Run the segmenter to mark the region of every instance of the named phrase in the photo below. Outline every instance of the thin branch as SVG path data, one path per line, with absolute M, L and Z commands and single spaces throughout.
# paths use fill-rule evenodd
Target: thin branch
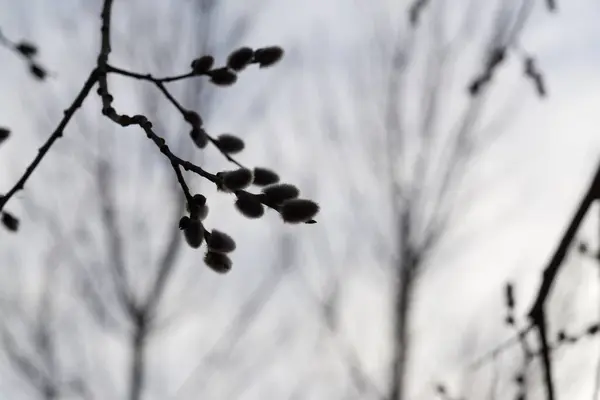
M 60 122 L 55 130 L 43 145 L 40 147 L 36 156 L 27 168 L 22 176 L 12 188 L 5 194 L 0 197 L 0 211 L 2 211 L 7 202 L 19 191 L 23 189 L 25 184 L 47 153 L 56 140 L 63 136 L 64 130 L 77 110 L 82 106 L 83 102 L 90 92 L 98 79 L 98 74 L 95 68 L 90 74 L 79 93 L 69 108 L 65 110 L 63 119 Z
M 600 198 L 600 163 L 590 185 L 566 230 L 554 254 L 543 272 L 543 278 L 536 297 L 528 314 L 532 318 L 539 314 L 545 304 L 568 251 L 570 247 L 575 240 L 575 236 L 584 218 L 594 201 Z
M 114 202 L 111 191 L 111 173 L 107 164 L 99 160 L 97 168 L 97 179 L 101 219 L 106 237 L 108 246 L 109 264 L 108 268 L 111 272 L 113 280 L 113 285 L 120 303 L 120 304 L 129 315 L 133 315 L 136 310 L 136 306 L 132 297 L 130 284 L 125 263 L 125 258 L 123 248 L 123 240 L 121 231 L 118 225 Z
M 157 78 L 150 74 L 141 74 L 115 67 L 107 64 L 108 72 L 115 73 L 137 79 L 150 82 L 154 84 L 176 108 L 184 118 L 190 111 L 183 107 L 179 101 L 169 92 L 164 83 L 172 81 L 167 78 Z M 228 161 L 241 168 L 247 168 L 219 147 L 217 139 L 207 133 L 206 136 L 209 140 L 221 153 Z M 197 76 L 197 74 L 188 74 L 185 78 Z
M 533 316 L 535 325 L 542 348 L 541 351 L 544 369 L 543 373 L 545 386 L 548 400 L 554 400 L 556 396 L 555 394 L 550 352 L 547 333 L 547 322 L 545 314 L 542 309 L 537 315 Z
M 515 335 L 506 340 L 501 344 L 491 351 L 480 357 L 474 361 L 469 364 L 468 369 L 472 370 L 477 369 L 481 367 L 486 363 L 494 359 L 506 351 L 510 349 L 515 345 L 518 344 L 522 337 L 527 334 L 533 330 L 533 325 L 529 325 L 515 333 Z

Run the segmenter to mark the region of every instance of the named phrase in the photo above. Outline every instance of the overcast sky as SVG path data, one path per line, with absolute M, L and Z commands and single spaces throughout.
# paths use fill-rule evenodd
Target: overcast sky
M 460 378 L 465 354 L 480 354 L 502 337 L 502 288 L 506 279 L 518 279 L 518 299 L 530 299 L 538 284 L 540 271 L 549 257 L 600 159 L 600 114 L 597 109 L 600 102 L 600 29 L 600 3 L 593 0 L 558 0 L 559 13 L 552 15 L 545 13 L 540 0 L 520 43 L 535 55 L 547 81 L 550 97 L 540 101 L 528 85 L 514 86 L 521 67 L 518 63 L 509 64 L 502 74 L 509 87 L 489 102 L 489 109 L 505 110 L 508 101 L 518 101 L 518 106 L 510 110 L 507 132 L 482 157 L 476 170 L 471 171 L 466 187 L 473 192 L 472 208 L 437 253 L 431 263 L 445 268 L 433 268 L 423 281 L 417 304 L 414 330 L 418 338 L 410 389 L 415 399 L 430 398 L 430 383 L 440 378 Z M 300 61 L 283 65 L 291 78 L 306 83 L 312 78 L 324 80 L 319 71 L 343 75 L 348 62 L 368 39 L 366 16 L 380 15 L 358 0 L 271 0 L 248 39 L 253 45 L 279 44 L 292 49 L 289 59 Z M 34 10 L 28 13 L 25 2 L 1 1 L 0 25 L 4 33 L 11 38 L 27 37 L 41 44 L 43 62 L 58 76 L 54 84 L 59 85 L 74 77 L 65 90 L 73 94 L 94 59 L 98 17 L 91 13 L 75 24 L 69 19 L 64 24 L 71 30 L 68 39 L 52 37 L 52 32 L 60 32 L 57 16 L 77 9 L 75 0 L 57 6 L 54 1 L 36 0 Z M 379 276 L 366 277 L 372 262 L 359 254 L 353 261 L 361 265 L 358 272 L 348 280 L 349 293 L 344 304 L 344 339 L 354 344 L 375 384 L 384 385 L 382 358 L 389 350 L 380 333 L 389 328 Z M 273 134 L 296 123 L 310 128 L 319 99 L 328 98 L 327 85 L 308 91 L 312 99 L 295 91 L 299 86 L 266 72 L 242 79 L 235 98 L 239 112 L 247 110 L 258 85 L 273 85 L 278 92 L 262 111 L 268 118 L 252 127 L 251 140 L 260 141 L 260 135 Z M 346 235 L 334 233 L 346 228 L 352 211 L 343 206 L 343 197 L 318 189 L 305 165 L 316 162 L 340 170 L 343 161 L 330 159 L 315 146 L 314 151 L 295 151 L 295 146 L 310 149 L 295 136 L 277 141 L 286 154 L 271 161 L 300 179 L 310 194 L 327 193 L 332 197 L 321 198 L 322 224 L 326 225 L 336 262 L 348 264 Z M 0 78 L 0 121 L 18 131 L 32 130 L 27 103 L 37 84 L 30 83 L 20 60 L 4 50 L 1 60 L 6 71 Z M 22 141 L 1 149 L 0 190 L 6 190 L 26 163 L 12 156 L 35 140 L 24 134 Z M 179 362 L 178 356 L 159 349 L 156 362 L 170 363 L 177 382 L 171 382 L 165 393 L 173 392 L 198 362 Z M 223 106 L 210 116 L 214 129 L 243 130 L 243 118 L 230 116 L 228 105 L 236 103 L 223 97 Z M 287 297 L 285 302 L 266 310 L 264 323 L 268 328 L 287 305 L 298 320 L 314 312 L 293 304 Z M 238 219 L 224 223 L 239 236 L 270 238 L 267 229 L 244 225 Z M 288 361 L 299 364 L 299 370 L 310 371 L 310 362 L 299 345 Z M 157 22 L 162 16 L 173 24 L 190 22 L 176 13 L 168 14 L 164 3 L 157 7 Z M 255 283 L 261 280 L 244 267 L 231 285 L 232 291 L 245 281 Z M 275 364 L 284 369 L 269 371 L 267 382 L 286 382 L 286 363 L 280 360 Z M 71 44 L 81 40 L 89 44 L 89 49 L 82 50 L 83 66 L 68 51 Z M 265 393 L 264 388 L 234 397 L 247 399 L 287 392 L 279 387 Z M 239 307 L 234 295 L 230 305 L 215 313 L 222 319 L 214 323 L 219 327 L 227 325 L 226 313 Z M 596 226 L 592 220 L 583 235 L 595 244 L 594 230 Z M 267 145 L 249 153 L 257 159 L 270 151 Z M 167 349 L 185 352 L 186 345 L 179 341 Z M 290 233 L 308 241 L 309 233 L 291 229 Z M 260 328 L 248 343 L 256 346 L 261 336 Z M 581 386 L 581 398 L 589 398 L 589 387 Z M 219 337 L 217 330 L 206 337 L 207 344 Z M 587 285 L 588 294 L 594 299 L 597 287 Z M 474 66 L 459 62 L 464 74 Z M 596 303 L 588 303 L 589 311 L 596 314 Z M 302 285 L 287 284 L 292 293 Z M 307 133 L 307 140 L 315 140 L 317 133 Z M 180 27 L 162 27 L 156 28 L 174 31 Z M 326 377 L 319 384 L 326 388 Z M 319 399 L 328 391 L 322 389 Z

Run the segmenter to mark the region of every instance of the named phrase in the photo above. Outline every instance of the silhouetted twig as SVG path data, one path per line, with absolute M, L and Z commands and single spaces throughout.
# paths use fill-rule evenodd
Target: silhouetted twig
M 549 263 L 543 272 L 541 284 L 534 301 L 529 311 L 528 315 L 537 330 L 542 350 L 544 369 L 544 378 L 549 400 L 554 400 L 554 393 L 551 360 L 547 336 L 547 323 L 544 309 L 549 295 L 565 258 L 568 250 L 575 241 L 575 237 L 583 220 L 594 201 L 600 198 L 600 164 L 596 171 L 591 183 L 561 240 L 556 250 Z
M 279 179 L 278 175 L 264 168 L 246 169 L 230 155 L 244 150 L 244 142 L 236 136 L 225 134 L 215 138 L 205 133 L 201 116 L 197 113 L 184 108 L 165 87 L 165 83 L 206 75 L 215 85 L 228 86 L 236 83 L 238 73 L 253 63 L 262 68 L 271 66 L 280 60 L 284 51 L 276 46 L 254 49 L 243 47 L 229 54 L 226 66 L 213 68 L 214 60 L 212 56 L 203 56 L 193 61 L 190 72 L 171 77 L 155 78 L 149 74 L 140 74 L 109 65 L 109 56 L 111 52 L 110 26 L 113 0 L 104 0 L 101 13 L 101 44 L 96 66 L 70 108 L 65 111 L 65 115 L 58 127 L 42 147 L 23 175 L 9 192 L 0 197 L 0 209 L 4 226 L 13 231 L 18 230 L 18 220 L 13 215 L 3 211 L 5 205 L 24 185 L 56 140 L 61 137 L 65 128 L 94 85 L 98 83 L 98 91 L 102 104 L 102 114 L 123 128 L 132 125 L 139 126 L 171 164 L 187 202 L 190 217 L 183 217 L 179 225 L 189 244 L 196 249 L 206 240 L 208 246 L 205 258 L 206 265 L 218 272 L 226 272 L 232 267 L 228 255 L 210 248 L 212 234 L 201 224 L 207 213 L 206 199 L 203 195 L 191 193 L 181 170 L 191 171 L 216 185 L 219 190 L 232 193 L 236 196 L 236 207 L 244 215 L 250 218 L 259 218 L 264 214 L 263 205 L 280 213 L 284 221 L 290 223 L 315 223 L 313 218 L 319 211 L 318 205 L 311 200 L 297 199 L 299 191 L 291 185 L 265 188 L 261 194 L 254 194 L 244 190 L 253 183 L 262 186 L 276 183 Z M 164 138 L 155 131 L 152 124 L 146 116 L 120 114 L 112 105 L 114 98 L 110 93 L 107 76 L 110 72 L 137 79 L 153 82 L 158 88 L 179 111 L 187 122 L 192 126 L 191 139 L 199 148 L 204 148 L 209 140 L 231 162 L 240 168 L 235 171 L 224 171 L 213 174 L 194 164 L 175 155 L 170 149 Z

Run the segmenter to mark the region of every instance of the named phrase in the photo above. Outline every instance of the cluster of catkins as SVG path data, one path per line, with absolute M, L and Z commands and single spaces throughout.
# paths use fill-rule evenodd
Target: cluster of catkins
M 281 183 L 278 174 L 269 169 L 258 167 L 251 169 L 246 168 L 230 157 L 246 149 L 242 139 L 234 135 L 226 133 L 213 138 L 204 130 L 202 118 L 195 111 L 187 111 L 184 115 L 185 120 L 192 126 L 190 137 L 198 148 L 203 149 L 211 142 L 231 161 L 238 165 L 238 169 L 216 173 L 216 186 L 219 191 L 236 195 L 235 206 L 239 212 L 247 218 L 256 219 L 263 216 L 267 207 L 277 211 L 285 222 L 294 224 L 303 223 L 311 224 L 316 223 L 313 219 L 319 211 L 319 205 L 311 200 L 299 198 L 300 190 L 292 184 Z M 195 194 L 186 202 L 189 215 L 181 218 L 179 226 L 183 233 L 188 244 L 193 248 L 199 248 L 204 242 L 206 245 L 205 264 L 216 272 L 225 273 L 231 269 L 232 263 L 228 255 L 236 249 L 235 241 L 228 235 L 215 229 L 208 231 L 203 223 L 209 211 L 206 197 L 201 194 Z M 236 82 L 238 72 L 251 64 L 257 64 L 262 68 L 271 66 L 282 58 L 283 50 L 276 46 L 254 50 L 245 46 L 229 54 L 226 66 L 213 69 L 214 61 L 212 56 L 202 56 L 191 63 L 193 74 L 209 75 L 212 82 L 218 85 L 230 85 Z M 261 193 L 255 194 L 245 190 L 252 185 L 263 188 Z
M 175 169 L 187 199 L 187 210 L 189 214 L 180 219 L 179 226 L 188 244 L 196 249 L 206 244 L 205 264 L 218 273 L 227 273 L 231 268 L 232 262 L 228 255 L 236 249 L 235 241 L 228 235 L 215 229 L 207 230 L 203 223 L 208 214 L 207 198 L 201 194 L 191 194 L 180 172 L 180 167 L 197 173 L 213 182 L 221 192 L 236 195 L 235 205 L 241 214 L 252 219 L 260 218 L 265 214 L 265 207 L 278 211 L 284 222 L 295 224 L 301 223 L 312 224 L 320 208 L 314 201 L 300 198 L 300 190 L 291 184 L 281 183 L 278 174 L 268 169 L 259 167 L 251 169 L 246 168 L 231 157 L 245 149 L 245 142 L 233 134 L 224 134 L 214 137 L 206 132 L 201 116 L 194 111 L 184 109 L 174 99 L 167 96 L 181 111 L 185 120 L 191 127 L 190 138 L 198 148 L 204 149 L 210 142 L 230 161 L 240 167 L 234 170 L 218 172 L 214 175 L 174 156 L 169 150 L 165 140 L 152 131 L 152 123 L 143 115 L 118 115 L 112 107 L 103 108 L 103 113 L 114 117 L 114 121 L 122 126 L 139 125 L 170 160 Z M 208 54 L 191 62 L 191 72 L 177 77 L 164 79 L 164 82 L 198 76 L 208 76 L 212 83 L 221 86 L 229 86 L 237 82 L 237 74 L 251 64 L 264 68 L 272 66 L 283 57 L 283 51 L 278 45 L 256 49 L 242 47 L 232 52 L 227 59 L 226 66 L 214 67 L 214 58 Z M 15 232 L 18 228 L 18 220 L 7 212 L 1 212 L 1 222 L 8 229 Z M 33 57 L 36 49 L 22 44 L 18 51 L 27 57 Z M 99 87 L 98 92 L 109 105 L 114 100 L 105 88 Z M 0 143 L 7 139 L 10 133 L 7 129 L 0 128 Z M 263 190 L 258 195 L 245 190 L 253 184 Z M 164 90 L 161 80 L 148 78 Z
M 315 223 L 313 219 L 319 211 L 319 205 L 311 200 L 299 198 L 300 192 L 298 188 L 293 185 L 279 182 L 279 176 L 271 170 L 257 167 L 252 170 L 244 168 L 217 173 L 218 181 L 218 190 L 236 195 L 235 206 L 240 213 L 248 218 L 254 219 L 262 217 L 265 212 L 265 206 L 278 211 L 284 222 L 293 224 L 302 223 L 310 224 Z M 231 269 L 232 263 L 228 254 L 235 250 L 236 246 L 235 242 L 229 235 L 215 229 L 209 232 L 203 224 L 209 210 L 206 197 L 201 194 L 195 194 L 188 203 L 187 208 L 190 216 L 183 216 L 180 221 L 179 226 L 183 233 L 188 244 L 193 248 L 199 248 L 205 241 L 206 245 L 205 264 L 213 270 L 220 273 L 226 273 Z M 244 190 L 252 184 L 263 187 L 261 193 L 256 194 Z

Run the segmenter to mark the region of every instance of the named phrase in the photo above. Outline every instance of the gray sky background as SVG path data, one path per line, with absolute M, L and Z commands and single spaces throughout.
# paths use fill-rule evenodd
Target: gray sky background
M 415 399 L 430 398 L 430 383 L 446 378 L 460 386 L 466 354 L 482 354 L 507 334 L 502 326 L 502 286 L 507 279 L 518 279 L 518 297 L 523 311 L 537 288 L 540 271 L 558 240 L 596 166 L 600 152 L 599 114 L 600 94 L 600 53 L 599 2 L 591 0 L 559 1 L 559 13 L 549 17 L 540 1 L 520 43 L 536 56 L 547 81 L 550 97 L 540 102 L 527 83 L 518 84 L 521 65 L 513 62 L 501 72 L 500 82 L 506 82 L 488 104 L 489 110 L 504 110 L 509 104 L 508 130 L 484 153 L 464 186 L 472 201 L 470 209 L 432 260 L 432 271 L 425 276 L 418 300 L 414 327 L 417 339 L 410 390 Z M 269 164 L 282 168 L 310 196 L 318 196 L 323 209 L 317 229 L 328 235 L 336 270 L 353 270 L 344 280 L 343 339 L 355 347 L 374 382 L 383 388 L 385 377 L 387 313 L 385 276 L 365 249 L 344 233 L 351 225 L 353 211 L 344 204 L 345 195 L 321 188 L 319 178 L 332 183 L 351 157 L 361 158 L 358 146 L 334 155 L 319 146 L 318 116 L 320 106 L 335 98 L 329 90 L 344 85 L 345 69 L 369 39 L 365 15 L 386 15 L 363 0 L 278 0 L 267 6 L 247 42 L 251 45 L 279 44 L 290 50 L 288 61 L 277 69 L 241 75 L 240 85 L 219 98 L 217 109 L 208 122 L 210 129 L 243 132 L 249 143 L 248 163 L 270 156 Z M 225 279 L 203 275 L 203 284 L 225 287 L 200 318 L 188 319 L 177 331 L 158 340 L 150 360 L 153 370 L 167 369 L 166 378 L 155 377 L 156 398 L 174 393 L 199 362 L 183 355 L 205 351 L 222 333 L 231 315 L 260 281 L 262 271 L 268 271 L 260 254 L 271 247 L 276 217 L 268 218 L 265 226 L 236 218 L 224 218 L 231 210 L 231 204 L 216 205 L 213 209 L 224 230 L 235 232 L 237 239 L 253 238 L 252 246 L 242 247 L 235 271 Z M 327 380 L 344 373 L 335 356 L 335 338 L 308 355 L 320 322 L 306 297 L 308 289 L 319 292 L 320 268 L 307 266 L 305 272 L 296 272 L 282 285 L 251 333 L 239 345 L 239 362 L 251 371 L 245 360 L 268 355 L 270 347 L 264 338 L 272 334 L 274 324 L 303 329 L 301 338 L 286 344 L 285 355 L 274 353 L 272 366 L 240 398 L 276 398 L 301 373 L 307 376 L 314 374 L 315 352 L 324 354 L 323 375 L 312 380 L 317 398 L 327 398 Z M 80 12 L 76 0 L 61 2 L 31 0 L 31 4 L 0 0 L 0 27 L 11 38 L 28 37 L 40 44 L 44 64 L 59 75 L 53 84 L 66 94 L 60 106 L 71 99 L 95 58 L 98 20 L 93 12 L 75 24 L 74 12 Z M 16 138 L 1 149 L 0 186 L 4 191 L 12 183 L 34 153 L 41 137 L 32 135 L 31 113 L 47 100 L 35 94 L 40 85 L 30 81 L 20 60 L 5 51 L 2 58 L 0 122 L 14 129 Z M 150 15 L 155 6 L 157 29 L 183 34 L 190 21 L 157 0 L 144 12 Z M 266 118 L 247 127 L 244 113 L 252 111 L 254 95 L 261 86 L 271 85 L 274 93 L 262 110 Z M 596 286 L 587 284 L 579 295 L 593 300 L 581 305 L 587 311 L 574 322 L 584 324 L 597 314 Z M 118 339 L 102 338 L 106 355 L 117 363 L 123 356 Z M 227 391 L 228 377 L 215 376 L 213 397 L 222 398 Z M 283 229 L 310 247 L 311 229 Z M 378 195 L 364 182 L 365 216 Z M 588 398 L 590 379 L 582 378 L 581 387 L 568 398 Z M 457 75 L 468 76 L 474 66 L 469 59 L 458 64 Z M 588 221 L 584 235 L 595 244 L 595 221 Z M 306 128 L 306 135 L 283 135 L 273 141 L 272 134 Z M 81 41 L 90 45 L 79 49 L 83 62 L 68 49 Z M 70 30 L 68 36 L 54 36 L 61 31 L 59 15 L 70 16 L 61 22 Z M 330 167 L 322 174 L 311 174 L 310 163 Z M 124 106 L 135 105 L 135 96 L 129 98 L 124 85 Z M 573 279 L 586 280 L 591 270 L 589 266 Z M 193 385 L 182 392 L 180 398 L 193 398 Z M 0 232 L 0 249 L 10 240 Z M 283 154 L 273 158 L 273 148 L 280 148 Z M 181 69 L 187 68 L 188 59 L 182 56 Z M 307 250 L 307 264 L 316 265 Z M 235 11 L 241 2 L 229 1 Z M 116 25 L 127 27 L 126 18 Z M 116 16 L 121 1 L 115 0 Z M 388 7 L 390 16 L 399 11 Z M 181 46 L 192 46 L 184 38 Z M 204 329 L 209 321 L 214 330 Z M 320 82 L 314 89 L 309 81 Z

